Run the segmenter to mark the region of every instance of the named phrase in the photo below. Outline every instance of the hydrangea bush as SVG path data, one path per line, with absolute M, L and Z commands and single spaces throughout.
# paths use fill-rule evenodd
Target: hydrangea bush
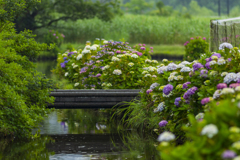
M 192 61 L 196 59 L 199 59 L 200 55 L 204 53 L 207 53 L 209 49 L 209 43 L 207 42 L 205 37 L 201 38 L 203 37 L 197 36 L 199 37 L 192 38 L 194 37 L 190 38 L 190 41 L 186 41 L 184 44 L 185 48 L 185 52 L 184 59 L 190 61 Z
M 170 143 L 175 141 L 175 135 L 169 132 L 164 133 L 160 134 L 158 140 L 160 143 L 158 147 L 161 153 L 162 160 L 189 160 L 198 159 L 239 160 L 240 158 L 240 114 L 239 116 L 240 108 L 240 103 L 239 105 L 240 96 L 239 91 L 237 95 L 236 102 L 230 99 L 218 102 L 219 103 L 213 102 L 211 104 L 211 112 L 207 112 L 204 114 L 198 115 L 194 117 L 193 115 L 189 115 L 189 118 L 191 126 L 189 127 L 184 127 L 184 131 L 187 133 L 187 137 L 192 141 L 188 141 L 182 145 L 176 147 L 174 143 Z
M 132 49 L 127 42 L 108 41 L 96 39 L 93 45 L 89 42 L 88 42 L 83 50 L 81 49 L 68 52 L 59 55 L 58 60 L 58 66 L 55 72 L 61 75 L 70 80 L 74 84 L 74 88 L 79 89 L 121 89 L 134 89 L 144 87 L 146 80 L 149 84 L 149 79 L 156 78 L 157 68 L 158 62 L 155 60 L 150 60 L 150 53 L 153 52 L 153 48 L 147 48 L 144 44 L 140 44 Z

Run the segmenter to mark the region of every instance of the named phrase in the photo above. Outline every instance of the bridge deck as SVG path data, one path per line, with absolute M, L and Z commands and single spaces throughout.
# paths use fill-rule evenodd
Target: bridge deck
M 48 105 L 48 108 L 65 109 L 71 109 L 92 108 L 111 108 L 114 106 L 120 106 L 126 104 L 122 101 L 129 102 L 135 98 L 139 95 L 140 90 L 136 89 L 118 89 L 104 90 L 100 89 L 94 90 L 65 90 L 57 89 L 53 91 L 52 91 L 50 95 L 55 97 L 55 102 L 53 105 L 51 104 Z

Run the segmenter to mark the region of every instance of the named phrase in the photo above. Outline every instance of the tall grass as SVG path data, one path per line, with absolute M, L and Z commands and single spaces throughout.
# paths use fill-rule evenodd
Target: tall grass
M 62 32 L 65 36 L 65 42 L 84 43 L 88 40 L 92 41 L 96 38 L 103 38 L 109 40 L 118 40 L 123 38 L 127 41 L 131 43 L 135 43 L 160 44 L 182 44 L 186 41 L 191 37 L 200 36 L 204 37 L 209 38 L 210 25 L 210 18 L 202 17 L 195 17 L 188 19 L 181 17 L 162 17 L 156 16 L 134 15 L 126 15 L 114 18 L 111 22 L 105 22 L 100 20 L 96 18 L 92 19 L 79 20 L 75 22 L 70 21 L 66 22 L 60 22 L 58 25 L 58 31 Z

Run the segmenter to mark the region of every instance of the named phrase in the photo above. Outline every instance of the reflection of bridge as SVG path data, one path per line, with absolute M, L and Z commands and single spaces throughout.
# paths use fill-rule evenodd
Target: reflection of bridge
M 124 105 L 123 101 L 128 102 L 129 102 L 139 95 L 140 90 L 134 89 L 118 89 L 104 90 L 100 89 L 94 90 L 62 90 L 58 89 L 53 91 L 52 91 L 50 95 L 55 97 L 55 101 L 53 105 L 51 104 L 48 105 L 49 108 L 64 109 L 71 109 L 92 108 L 111 108 L 116 105 L 117 106 Z
M 64 153 L 72 153 L 87 154 L 106 153 L 119 151 L 123 150 L 124 146 L 122 141 L 119 135 L 111 134 L 69 134 L 65 135 L 50 135 L 53 140 L 54 138 L 55 142 L 47 144 L 47 148 L 49 151 L 53 151 L 57 154 Z

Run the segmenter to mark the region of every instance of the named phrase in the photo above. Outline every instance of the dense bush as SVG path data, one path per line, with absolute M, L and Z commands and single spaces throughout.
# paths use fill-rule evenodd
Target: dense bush
M 55 72 L 63 76 L 68 79 L 74 83 L 74 87 L 80 89 L 102 89 L 100 88 L 109 89 L 113 88 L 117 89 L 140 88 L 145 85 L 144 81 L 149 81 L 146 79 L 152 78 L 148 72 L 156 73 L 156 68 L 158 62 L 154 60 L 150 60 L 150 55 L 149 55 L 153 48 L 146 48 L 144 44 L 140 44 L 133 49 L 129 47 L 127 42 L 103 41 L 96 40 L 94 45 L 90 46 L 90 43 L 87 44 L 83 50 L 67 52 L 63 54 L 59 54 L 58 62 L 58 66 Z
M 199 36 L 200 37 L 191 38 L 190 41 L 185 42 L 184 44 L 185 48 L 185 52 L 184 59 L 190 61 L 192 61 L 196 59 L 199 59 L 201 54 L 207 53 L 209 50 L 209 43 L 207 42 L 205 37 L 203 37 L 203 38 Z
M 49 92 L 53 85 L 51 81 L 45 78 L 45 76 L 35 70 L 35 65 L 29 60 L 35 60 L 40 51 L 45 50 L 50 48 L 45 44 L 40 44 L 36 42 L 30 32 L 26 31 L 16 34 L 14 28 L 14 24 L 7 20 L 11 20 L 17 12 L 13 12 L 15 8 L 21 9 L 25 9 L 25 1 L 19 4 L 11 1 L 3 1 L 4 6 L 1 10 L 1 13 L 5 13 L 6 18 L 1 19 L 0 32 L 0 81 L 0 136 L 29 137 L 32 135 L 32 128 L 37 127 L 39 123 L 49 111 L 46 107 L 47 103 L 53 102 L 53 98 L 49 97 Z M 12 10 L 8 7 L 13 8 Z

